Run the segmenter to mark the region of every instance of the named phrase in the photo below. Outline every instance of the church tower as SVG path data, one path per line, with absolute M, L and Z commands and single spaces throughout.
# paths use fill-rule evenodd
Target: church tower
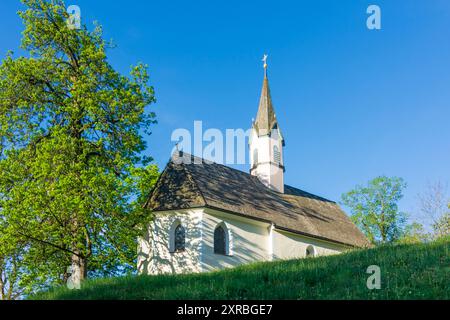
M 262 90 L 256 120 L 253 120 L 249 143 L 251 168 L 249 173 L 258 177 L 262 183 L 271 189 L 279 192 L 284 193 L 284 169 L 283 148 L 285 144 L 276 117 L 271 98 L 267 74 L 267 55 L 264 55 L 264 76 Z

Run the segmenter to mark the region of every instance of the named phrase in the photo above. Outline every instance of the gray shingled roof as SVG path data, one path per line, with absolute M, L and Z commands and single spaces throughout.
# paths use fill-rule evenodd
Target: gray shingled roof
M 267 76 L 265 75 L 262 88 L 258 109 L 256 118 L 252 126 L 256 129 L 258 136 L 270 134 L 271 130 L 276 126 L 277 122 L 276 116 L 272 102 L 268 80 Z
M 256 119 L 252 124 L 252 128 L 257 131 L 256 132 L 258 136 L 271 135 L 273 130 L 277 130 L 278 133 L 281 138 L 283 146 L 285 145 L 284 138 L 279 127 L 274 109 L 272 102 L 267 74 L 265 74 L 258 108 Z
M 207 207 L 225 211 L 234 214 L 250 218 L 273 223 L 276 228 L 316 238 L 358 247 L 366 246 L 370 243 L 361 232 L 335 202 L 326 199 L 287 185 L 285 185 L 285 193 L 279 193 L 268 188 L 260 182 L 258 178 L 247 173 L 222 165 L 197 158 L 185 153 L 182 158 L 173 157 L 164 170 L 147 202 L 146 207 L 155 211 L 161 211 L 200 207 Z

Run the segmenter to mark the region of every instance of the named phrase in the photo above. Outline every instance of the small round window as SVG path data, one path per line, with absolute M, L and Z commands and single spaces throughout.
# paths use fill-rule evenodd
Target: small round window
M 314 257 L 315 255 L 315 250 L 313 246 L 311 245 L 310 245 L 306 248 L 306 252 L 305 256 L 308 257 Z

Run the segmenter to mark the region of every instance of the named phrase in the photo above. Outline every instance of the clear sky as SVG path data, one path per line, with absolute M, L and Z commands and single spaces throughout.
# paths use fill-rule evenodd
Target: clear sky
M 409 184 L 400 208 L 414 214 L 417 203 L 417 194 L 425 189 L 428 183 L 439 180 L 445 183 L 450 181 L 450 4 L 449 0 L 343 1 L 208 1 L 101 1 L 73 0 L 65 4 L 76 4 L 81 8 L 82 22 L 91 27 L 94 19 L 103 25 L 106 39 L 112 38 L 118 46 L 109 52 L 110 61 L 120 72 L 128 72 L 130 65 L 140 61 L 148 63 L 158 102 L 154 106 L 159 123 L 148 138 L 148 152 L 162 168 L 169 158 L 172 147 L 171 132 L 178 128 L 193 129 L 193 120 L 202 120 L 204 128 L 247 128 L 256 114 L 263 73 L 261 58 L 264 52 L 269 54 L 269 77 L 273 101 L 281 129 L 286 139 L 285 155 L 286 183 L 334 200 L 339 200 L 342 193 L 379 175 L 400 176 Z M 21 5 L 18 0 L 1 0 L 0 5 L 0 52 L 2 57 L 10 49 L 17 50 L 23 23 L 16 14 Z M 381 7 L 381 30 L 368 30 L 366 26 L 366 9 L 372 3 Z M 248 171 L 248 166 L 237 166 L 243 170 Z

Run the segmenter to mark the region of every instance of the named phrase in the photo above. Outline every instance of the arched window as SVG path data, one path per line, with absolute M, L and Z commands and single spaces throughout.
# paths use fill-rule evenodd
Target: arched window
M 274 145 L 276 146 L 273 146 L 273 153 L 274 161 L 277 165 L 278 164 L 281 162 L 281 157 L 278 146 Z
M 175 252 L 180 251 L 184 251 L 185 249 L 185 228 L 180 224 L 175 228 L 174 237 L 175 242 L 174 245 L 174 250 Z
M 315 250 L 313 246 L 311 245 L 309 245 L 306 249 L 306 257 L 314 257 L 315 255 Z
M 214 231 L 214 253 L 219 254 L 226 255 L 227 253 L 227 235 L 226 230 L 225 230 L 223 225 L 218 225 Z
M 186 231 L 180 220 L 179 221 L 178 219 L 173 222 L 169 232 L 169 251 L 172 252 L 177 252 L 184 251 L 185 249 L 185 243 Z

